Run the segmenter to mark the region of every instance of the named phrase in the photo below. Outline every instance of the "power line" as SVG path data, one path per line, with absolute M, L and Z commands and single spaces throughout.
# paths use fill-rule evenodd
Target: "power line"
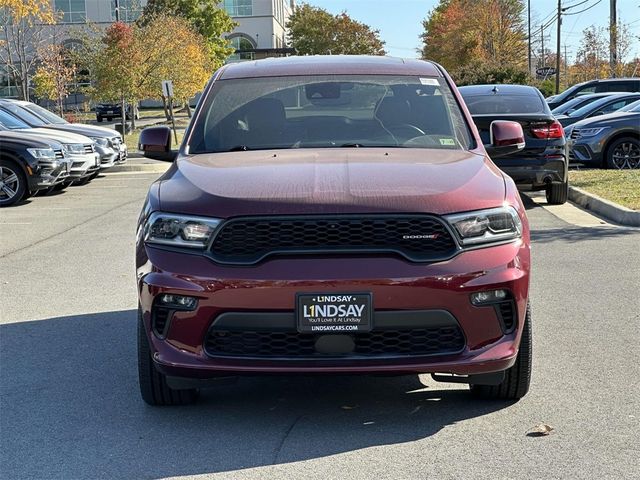
M 584 9 L 577 12 L 567 13 L 563 13 L 563 15 L 567 16 L 571 15 L 575 15 L 580 14 L 589 10 L 599 4 L 603 0 L 597 0 L 596 3 L 595 3 L 588 7 Z M 567 7 L 570 8 L 572 7 Z

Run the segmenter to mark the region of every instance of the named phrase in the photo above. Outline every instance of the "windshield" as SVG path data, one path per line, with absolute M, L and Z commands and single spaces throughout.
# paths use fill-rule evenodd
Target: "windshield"
M 640 112 L 640 100 L 636 100 L 638 101 L 633 102 L 618 110 L 618 112 Z
M 61 117 L 42 107 L 36 104 L 30 103 L 27 105 L 22 105 L 23 108 L 29 112 L 43 119 L 47 122 L 53 124 L 64 124 L 69 123 Z
M 473 141 L 461 111 L 444 79 L 386 75 L 313 75 L 238 79 L 217 81 L 204 101 L 189 138 L 190 153 L 207 153 L 245 150 L 338 147 L 395 147 L 457 149 L 470 149 Z
M 26 110 L 20 106 L 14 103 L 7 102 L 3 102 L 2 107 L 27 124 L 32 127 L 38 127 L 47 125 L 47 122 L 44 121 L 39 117 Z
M 7 128 L 11 130 L 18 129 L 28 129 L 30 126 L 23 122 L 11 114 L 1 109 L 0 110 L 0 124 Z
M 514 114 L 541 113 L 545 113 L 545 107 L 542 99 L 538 96 L 533 94 L 529 95 L 506 94 L 488 95 L 466 95 L 462 92 L 466 104 L 469 110 L 472 115 L 489 114 L 504 114 L 509 113 Z

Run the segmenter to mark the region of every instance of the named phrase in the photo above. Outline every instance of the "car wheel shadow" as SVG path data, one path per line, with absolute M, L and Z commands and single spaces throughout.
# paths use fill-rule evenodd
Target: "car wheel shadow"
M 130 310 L 70 316 L 0 325 L 0 381 L 0 403 L 3 441 L 2 464 L 5 478 L 95 478 L 98 471 L 105 478 L 155 478 L 221 472 L 318 458 L 378 446 L 416 441 L 435 435 L 444 427 L 506 408 L 511 403 L 480 401 L 472 398 L 466 388 L 445 386 L 437 390 L 425 387 L 416 375 L 400 377 L 346 376 L 283 376 L 242 378 L 238 383 L 203 391 L 198 402 L 192 406 L 155 408 L 143 403 L 138 392 L 136 360 L 136 311 Z

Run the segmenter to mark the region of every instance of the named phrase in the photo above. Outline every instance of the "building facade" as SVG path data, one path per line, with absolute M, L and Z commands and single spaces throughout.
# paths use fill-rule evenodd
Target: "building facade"
M 230 61 L 237 61 L 257 59 L 272 56 L 281 56 L 294 53 L 287 45 L 287 32 L 286 25 L 295 7 L 295 0 L 224 0 L 221 4 L 238 25 L 228 36 L 237 52 L 230 59 Z
M 225 9 L 238 25 L 227 37 L 236 51 L 229 59 L 230 62 L 257 59 L 272 56 L 281 56 L 293 53 L 287 46 L 287 35 L 286 24 L 295 7 L 295 0 L 221 0 L 220 7 Z M 49 0 L 59 16 L 57 24 L 51 28 L 55 29 L 55 38 L 57 42 L 69 44 L 74 42 L 75 31 L 84 24 L 106 26 L 118 20 L 128 23 L 136 21 L 141 14 L 148 0 Z M 17 97 L 17 91 L 5 69 L 0 67 L 0 97 Z

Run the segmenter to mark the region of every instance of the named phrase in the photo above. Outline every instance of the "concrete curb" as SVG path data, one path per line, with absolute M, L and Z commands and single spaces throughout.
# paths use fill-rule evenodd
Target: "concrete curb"
M 635 211 L 622 206 L 610 201 L 601 198 L 576 187 L 569 186 L 569 199 L 573 202 L 618 224 L 629 226 L 640 227 L 640 211 Z

